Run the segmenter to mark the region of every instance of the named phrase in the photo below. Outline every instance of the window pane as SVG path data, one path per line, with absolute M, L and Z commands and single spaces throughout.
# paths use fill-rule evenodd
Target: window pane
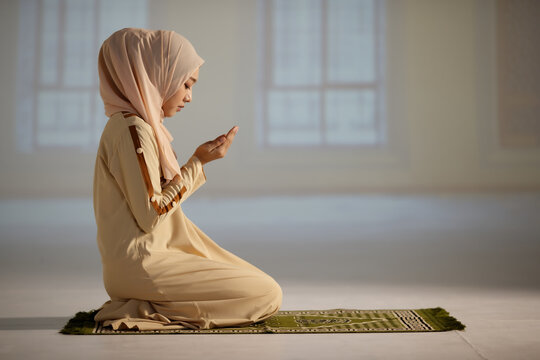
M 38 95 L 37 133 L 38 145 L 52 145 L 56 146 L 73 145 L 86 146 L 90 138 L 90 100 L 89 92 L 85 91 L 42 91 Z
M 82 0 L 70 0 L 66 2 L 66 10 L 65 19 L 66 27 L 64 35 L 65 46 L 64 61 L 64 84 L 67 86 L 91 86 L 93 82 L 93 67 L 96 55 L 94 47 L 95 33 L 96 29 L 94 24 L 95 18 L 95 8 L 94 1 Z
M 98 50 L 104 40 L 110 36 L 114 32 L 126 27 L 138 27 L 147 28 L 147 0 L 102 0 L 98 1 L 99 15 L 98 44 Z
M 374 0 L 333 0 L 327 2 L 328 8 L 327 18 L 328 24 L 328 81 L 344 83 L 351 82 L 370 82 L 375 80 L 374 53 L 375 48 L 374 39 Z
M 46 85 L 56 84 L 58 73 L 58 51 L 59 29 L 59 20 L 58 16 L 59 8 L 59 0 L 46 0 L 42 2 L 43 11 L 42 15 L 41 44 L 40 48 L 41 52 L 40 75 L 41 84 Z
M 272 31 L 274 35 L 273 40 L 273 80 L 275 85 L 312 85 L 321 83 L 321 0 L 299 0 L 295 1 L 285 0 L 274 0 Z
M 325 97 L 326 103 L 326 128 L 327 126 L 326 139 L 327 143 L 332 144 L 375 144 L 377 141 L 377 130 L 375 122 L 375 94 L 373 90 L 328 90 Z
M 270 144 L 319 144 L 321 140 L 321 135 L 319 127 L 320 120 L 320 95 L 318 91 L 269 91 L 268 96 L 268 103 L 269 135 L 268 139 Z

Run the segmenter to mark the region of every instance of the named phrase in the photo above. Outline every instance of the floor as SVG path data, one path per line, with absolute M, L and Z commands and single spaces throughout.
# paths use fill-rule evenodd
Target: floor
M 182 205 L 186 214 L 219 244 L 263 269 L 279 282 L 284 294 L 282 310 L 346 308 L 370 309 L 443 307 L 467 326 L 466 330 L 437 333 L 355 334 L 291 334 L 108 336 L 66 336 L 57 332 L 75 312 L 98 307 L 108 299 L 101 283 L 101 265 L 96 246 L 91 199 L 0 200 L 0 207 L 0 359 L 130 358 L 219 359 L 315 359 L 332 357 L 338 359 L 540 359 L 540 193 L 495 194 L 480 193 L 415 195 L 376 194 L 303 197 L 206 198 L 195 195 Z

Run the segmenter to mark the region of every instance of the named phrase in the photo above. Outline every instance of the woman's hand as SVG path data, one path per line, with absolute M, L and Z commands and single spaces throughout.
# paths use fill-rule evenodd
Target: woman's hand
M 219 136 L 215 139 L 204 143 L 199 146 L 196 150 L 194 154 L 201 162 L 203 165 L 211 161 L 221 158 L 225 156 L 238 130 L 238 126 L 235 126 L 229 130 L 227 134 L 223 134 Z

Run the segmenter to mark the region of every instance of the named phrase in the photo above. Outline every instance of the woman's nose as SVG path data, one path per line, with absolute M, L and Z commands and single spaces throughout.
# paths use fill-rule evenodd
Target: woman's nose
M 184 101 L 189 102 L 191 101 L 191 94 L 187 93 L 189 94 L 186 94 L 185 99 Z

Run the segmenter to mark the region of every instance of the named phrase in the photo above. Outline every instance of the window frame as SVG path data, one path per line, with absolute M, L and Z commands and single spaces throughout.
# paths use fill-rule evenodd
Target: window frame
M 45 3 L 40 0 L 20 0 L 19 7 L 19 23 L 17 85 L 17 98 L 25 101 L 18 101 L 16 107 L 16 124 L 15 128 L 16 150 L 21 153 L 42 153 L 59 154 L 67 151 L 80 154 L 93 154 L 99 144 L 101 132 L 107 120 L 103 108 L 97 105 L 101 103 L 99 89 L 99 80 L 97 74 L 97 62 L 98 52 L 95 53 L 95 61 L 94 75 L 90 85 L 71 85 L 63 83 L 64 65 L 64 55 L 67 0 L 58 0 L 58 20 L 57 37 L 58 41 L 56 78 L 54 84 L 43 84 L 41 80 L 42 62 L 42 47 L 44 43 L 42 39 L 44 9 Z M 39 133 L 38 104 L 40 93 L 53 90 L 73 92 L 77 91 L 87 93 L 89 109 L 89 122 L 86 128 L 82 131 L 87 133 L 87 142 L 80 144 L 54 144 L 48 145 L 40 144 L 38 140 Z M 102 0 L 84 0 L 92 1 L 93 15 L 92 47 L 99 50 L 101 45 L 100 36 L 101 29 L 100 20 L 101 9 L 106 3 Z M 148 2 L 143 0 L 145 7 L 145 23 L 149 22 Z M 116 26 L 117 31 L 123 26 Z
M 259 43 L 264 45 L 259 48 L 260 54 L 259 59 L 258 100 L 257 143 L 259 148 L 266 150 L 278 149 L 297 150 L 305 149 L 340 150 L 357 150 L 377 148 L 388 144 L 387 125 L 385 107 L 385 51 L 385 33 L 384 29 L 385 23 L 385 1 L 374 0 L 374 55 L 375 77 L 373 82 L 362 82 L 343 84 L 327 82 L 327 14 L 328 0 L 321 0 L 321 27 L 322 37 L 321 53 L 324 54 L 321 59 L 322 75 L 322 83 L 317 85 L 282 86 L 272 84 L 273 68 L 273 62 L 267 60 L 273 57 L 272 49 L 273 45 L 272 21 L 274 0 L 259 0 L 259 16 L 260 22 Z M 270 128 L 268 116 L 268 92 L 277 90 L 317 90 L 320 98 L 319 107 L 320 117 L 318 126 L 320 130 L 322 141 L 317 144 L 284 144 L 274 145 L 269 142 Z M 327 90 L 352 90 L 373 89 L 375 96 L 374 128 L 377 132 L 377 141 L 373 143 L 343 144 L 329 143 L 326 139 L 326 113 L 325 95 Z

